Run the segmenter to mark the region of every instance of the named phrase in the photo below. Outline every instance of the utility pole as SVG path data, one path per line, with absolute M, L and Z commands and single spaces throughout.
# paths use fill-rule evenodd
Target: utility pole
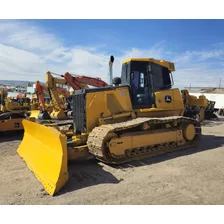
M 219 89 L 221 89 L 221 79 L 220 77 Z

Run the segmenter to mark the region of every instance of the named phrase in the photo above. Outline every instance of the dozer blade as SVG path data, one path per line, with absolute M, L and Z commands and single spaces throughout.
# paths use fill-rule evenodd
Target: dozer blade
M 23 120 L 24 132 L 24 136 L 22 141 L 18 148 L 17 152 L 23 159 L 26 163 L 30 170 L 34 173 L 36 177 L 42 184 L 47 192 L 52 196 L 60 190 L 68 180 L 67 155 L 67 147 L 66 143 L 68 138 L 55 129 L 50 127 L 47 127 L 31 121 Z

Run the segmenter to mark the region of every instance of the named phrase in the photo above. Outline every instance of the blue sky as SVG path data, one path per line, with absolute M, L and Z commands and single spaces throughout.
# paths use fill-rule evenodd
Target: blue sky
M 107 81 L 108 63 L 109 57 L 112 53 L 115 57 L 114 70 L 114 75 L 119 76 L 121 69 L 121 60 L 131 57 L 150 57 L 174 61 L 177 70 L 173 73 L 175 86 L 182 88 L 189 85 L 218 86 L 220 77 L 224 81 L 224 31 L 222 28 L 224 25 L 224 20 L 0 20 L 0 79 L 30 80 L 34 81 L 38 80 L 45 81 L 45 73 L 49 70 L 56 73 L 63 73 L 67 71 L 78 74 L 99 77 Z
M 48 29 L 62 38 L 66 40 L 65 44 L 69 46 L 73 45 L 75 39 L 75 43 L 79 45 L 85 45 L 89 43 L 93 45 L 100 45 L 102 42 L 109 45 L 108 38 L 113 38 L 110 43 L 118 47 L 123 49 L 135 47 L 138 48 L 145 48 L 158 42 L 163 41 L 167 41 L 167 48 L 171 50 L 174 49 L 181 51 L 188 50 L 199 50 L 207 45 L 211 45 L 215 42 L 219 42 L 223 41 L 224 30 L 219 28 L 224 24 L 223 20 L 41 20 L 36 21 L 39 25 Z M 69 35 L 71 39 L 65 37 Z

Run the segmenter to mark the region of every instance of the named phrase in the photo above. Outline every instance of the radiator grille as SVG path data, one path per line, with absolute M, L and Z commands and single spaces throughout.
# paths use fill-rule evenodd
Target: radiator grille
M 73 114 L 74 130 L 75 134 L 77 132 L 85 132 L 86 130 L 86 118 L 85 97 L 85 93 L 81 92 L 82 93 L 77 93 L 73 94 L 72 98 L 73 110 Z

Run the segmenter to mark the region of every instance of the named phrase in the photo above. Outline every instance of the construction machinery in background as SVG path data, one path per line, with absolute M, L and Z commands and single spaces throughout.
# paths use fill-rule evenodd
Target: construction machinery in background
M 30 100 L 26 95 L 18 94 L 15 98 L 9 97 L 7 92 L 5 89 L 1 89 L 3 90 L 0 90 L 0 104 L 1 108 L 0 109 L 0 132 L 12 131 L 16 131 L 23 130 L 22 120 L 26 118 L 27 116 L 27 112 L 30 108 Z
M 39 81 L 36 82 L 36 93 L 39 100 L 40 110 L 38 110 L 38 115 L 35 117 L 41 120 L 55 119 L 59 120 L 63 120 L 67 119 L 72 116 L 70 96 L 70 92 L 63 88 L 58 87 L 57 85 L 63 85 L 70 86 L 74 91 L 88 88 L 88 84 L 95 87 L 103 87 L 108 85 L 104 81 L 99 78 L 96 78 L 85 76 L 72 75 L 68 72 L 63 75 L 59 75 L 60 78 L 53 77 L 52 73 L 49 70 L 46 74 L 46 81 L 47 85 L 45 86 L 41 85 Z M 46 106 L 44 100 L 44 91 L 48 91 L 51 99 L 51 103 Z M 32 116 L 34 115 L 34 110 Z M 36 115 L 37 113 L 35 110 Z
M 99 78 L 95 78 L 86 76 L 72 75 L 66 72 L 64 75 L 60 75 L 59 74 L 60 78 L 53 77 L 52 72 L 46 72 L 46 86 L 42 85 L 38 80 L 36 83 L 36 92 L 30 100 L 25 94 L 18 94 L 15 98 L 7 97 L 7 91 L 4 89 L 1 90 L 0 95 L 0 103 L 1 107 L 0 114 L 0 120 L 1 122 L 0 131 L 23 130 L 22 120 L 30 118 L 40 120 L 45 120 L 52 119 L 63 120 L 67 119 L 72 116 L 71 104 L 70 97 L 70 92 L 64 88 L 58 86 L 69 86 L 73 88 L 73 91 L 81 89 L 88 88 L 88 85 L 99 87 L 108 86 L 105 82 Z M 46 93 L 50 96 L 46 97 L 45 93 Z
M 89 158 L 91 156 L 99 160 L 109 164 L 120 164 L 158 155 L 190 147 L 193 147 L 197 145 L 201 135 L 201 129 L 200 122 L 195 119 L 184 116 L 184 105 L 181 92 L 178 88 L 172 88 L 173 84 L 172 72 L 176 70 L 173 62 L 162 60 L 158 60 L 151 58 L 130 58 L 122 62 L 122 68 L 121 77 L 114 77 L 113 82 L 114 86 L 110 86 L 95 88 L 87 88 L 75 91 L 72 95 L 72 102 L 73 120 L 65 124 L 56 120 L 52 121 L 48 124 L 41 124 L 25 120 L 23 122 L 25 132 L 23 139 L 17 150 L 18 153 L 42 184 L 47 192 L 51 195 L 55 195 L 65 184 L 68 180 L 69 176 L 68 171 L 68 160 L 73 160 Z M 109 64 L 112 66 L 113 62 Z
M 104 81 L 98 77 L 94 78 L 94 77 L 79 75 L 71 74 L 67 72 L 63 75 L 61 75 L 66 81 L 74 90 L 86 89 L 89 87 L 87 86 L 100 87 L 105 87 L 109 85 Z
M 213 116 L 215 115 L 224 116 L 224 88 L 221 88 L 221 85 L 219 88 L 205 87 L 190 87 L 189 89 L 189 93 L 194 96 L 199 97 L 197 96 L 202 95 L 206 97 L 209 101 L 215 103 L 213 111 L 214 110 Z M 195 88 L 201 90 L 194 90 Z M 221 79 L 220 81 L 220 86 L 221 84 Z M 211 105 L 212 107 L 213 109 L 213 105 Z M 185 88 L 187 88 L 186 86 Z M 210 104 L 212 104 L 211 102 Z
M 33 93 L 31 98 L 30 105 L 30 112 L 34 112 L 32 111 L 37 110 L 37 115 L 34 113 L 33 117 L 36 117 L 37 118 L 40 111 L 40 103 L 37 93 Z M 47 106 L 49 105 L 51 100 L 49 95 L 48 94 L 44 94 L 44 105 Z
M 57 85 L 67 85 L 66 81 L 64 79 L 58 78 L 52 76 L 51 72 L 48 71 L 46 74 L 46 86 L 41 85 L 39 81 L 36 82 L 36 92 L 39 102 L 40 107 L 39 112 L 37 118 L 41 120 L 54 119 L 62 120 L 68 118 L 66 114 L 66 106 L 65 102 L 66 100 L 70 95 L 69 91 L 63 88 L 58 87 Z M 47 90 L 51 99 L 50 104 L 46 105 L 45 106 L 44 94 Z
M 37 81 L 35 86 L 37 98 L 38 100 L 38 107 L 31 110 L 31 114 L 30 116 L 34 117 L 37 119 L 48 119 L 55 118 L 57 112 L 57 119 L 62 119 L 66 118 L 65 113 L 66 107 L 65 102 L 66 104 L 66 99 L 70 97 L 70 93 L 66 89 L 57 87 L 55 83 L 55 88 L 49 88 L 48 86 L 49 80 L 47 80 L 47 86 L 41 85 L 39 81 Z M 46 99 L 45 95 L 46 91 L 49 95 L 50 101 L 47 105 L 46 103 Z M 55 97 L 56 94 L 57 98 L 52 98 L 52 91 Z M 52 75 L 47 73 L 47 77 Z M 54 79 L 52 77 L 50 80 Z M 60 82 L 61 84 L 61 80 L 60 78 Z
M 188 90 L 186 89 L 182 89 L 184 90 L 181 90 L 183 100 L 185 107 L 184 116 L 191 117 L 200 121 L 213 119 L 212 118 L 214 117 L 214 111 L 215 101 L 210 101 L 203 95 L 199 95 L 198 97 L 193 95 L 190 95 Z
M 25 95 L 27 94 L 19 94 L 15 97 L 8 97 L 6 94 L 7 91 L 4 89 L 2 89 L 0 95 L 1 93 L 1 111 L 4 112 L 5 112 L 24 113 L 30 109 L 30 99 Z
M 217 115 L 215 114 L 216 110 L 215 109 L 216 101 L 208 100 L 208 105 L 205 109 L 205 120 L 211 120 L 213 118 L 217 118 Z

